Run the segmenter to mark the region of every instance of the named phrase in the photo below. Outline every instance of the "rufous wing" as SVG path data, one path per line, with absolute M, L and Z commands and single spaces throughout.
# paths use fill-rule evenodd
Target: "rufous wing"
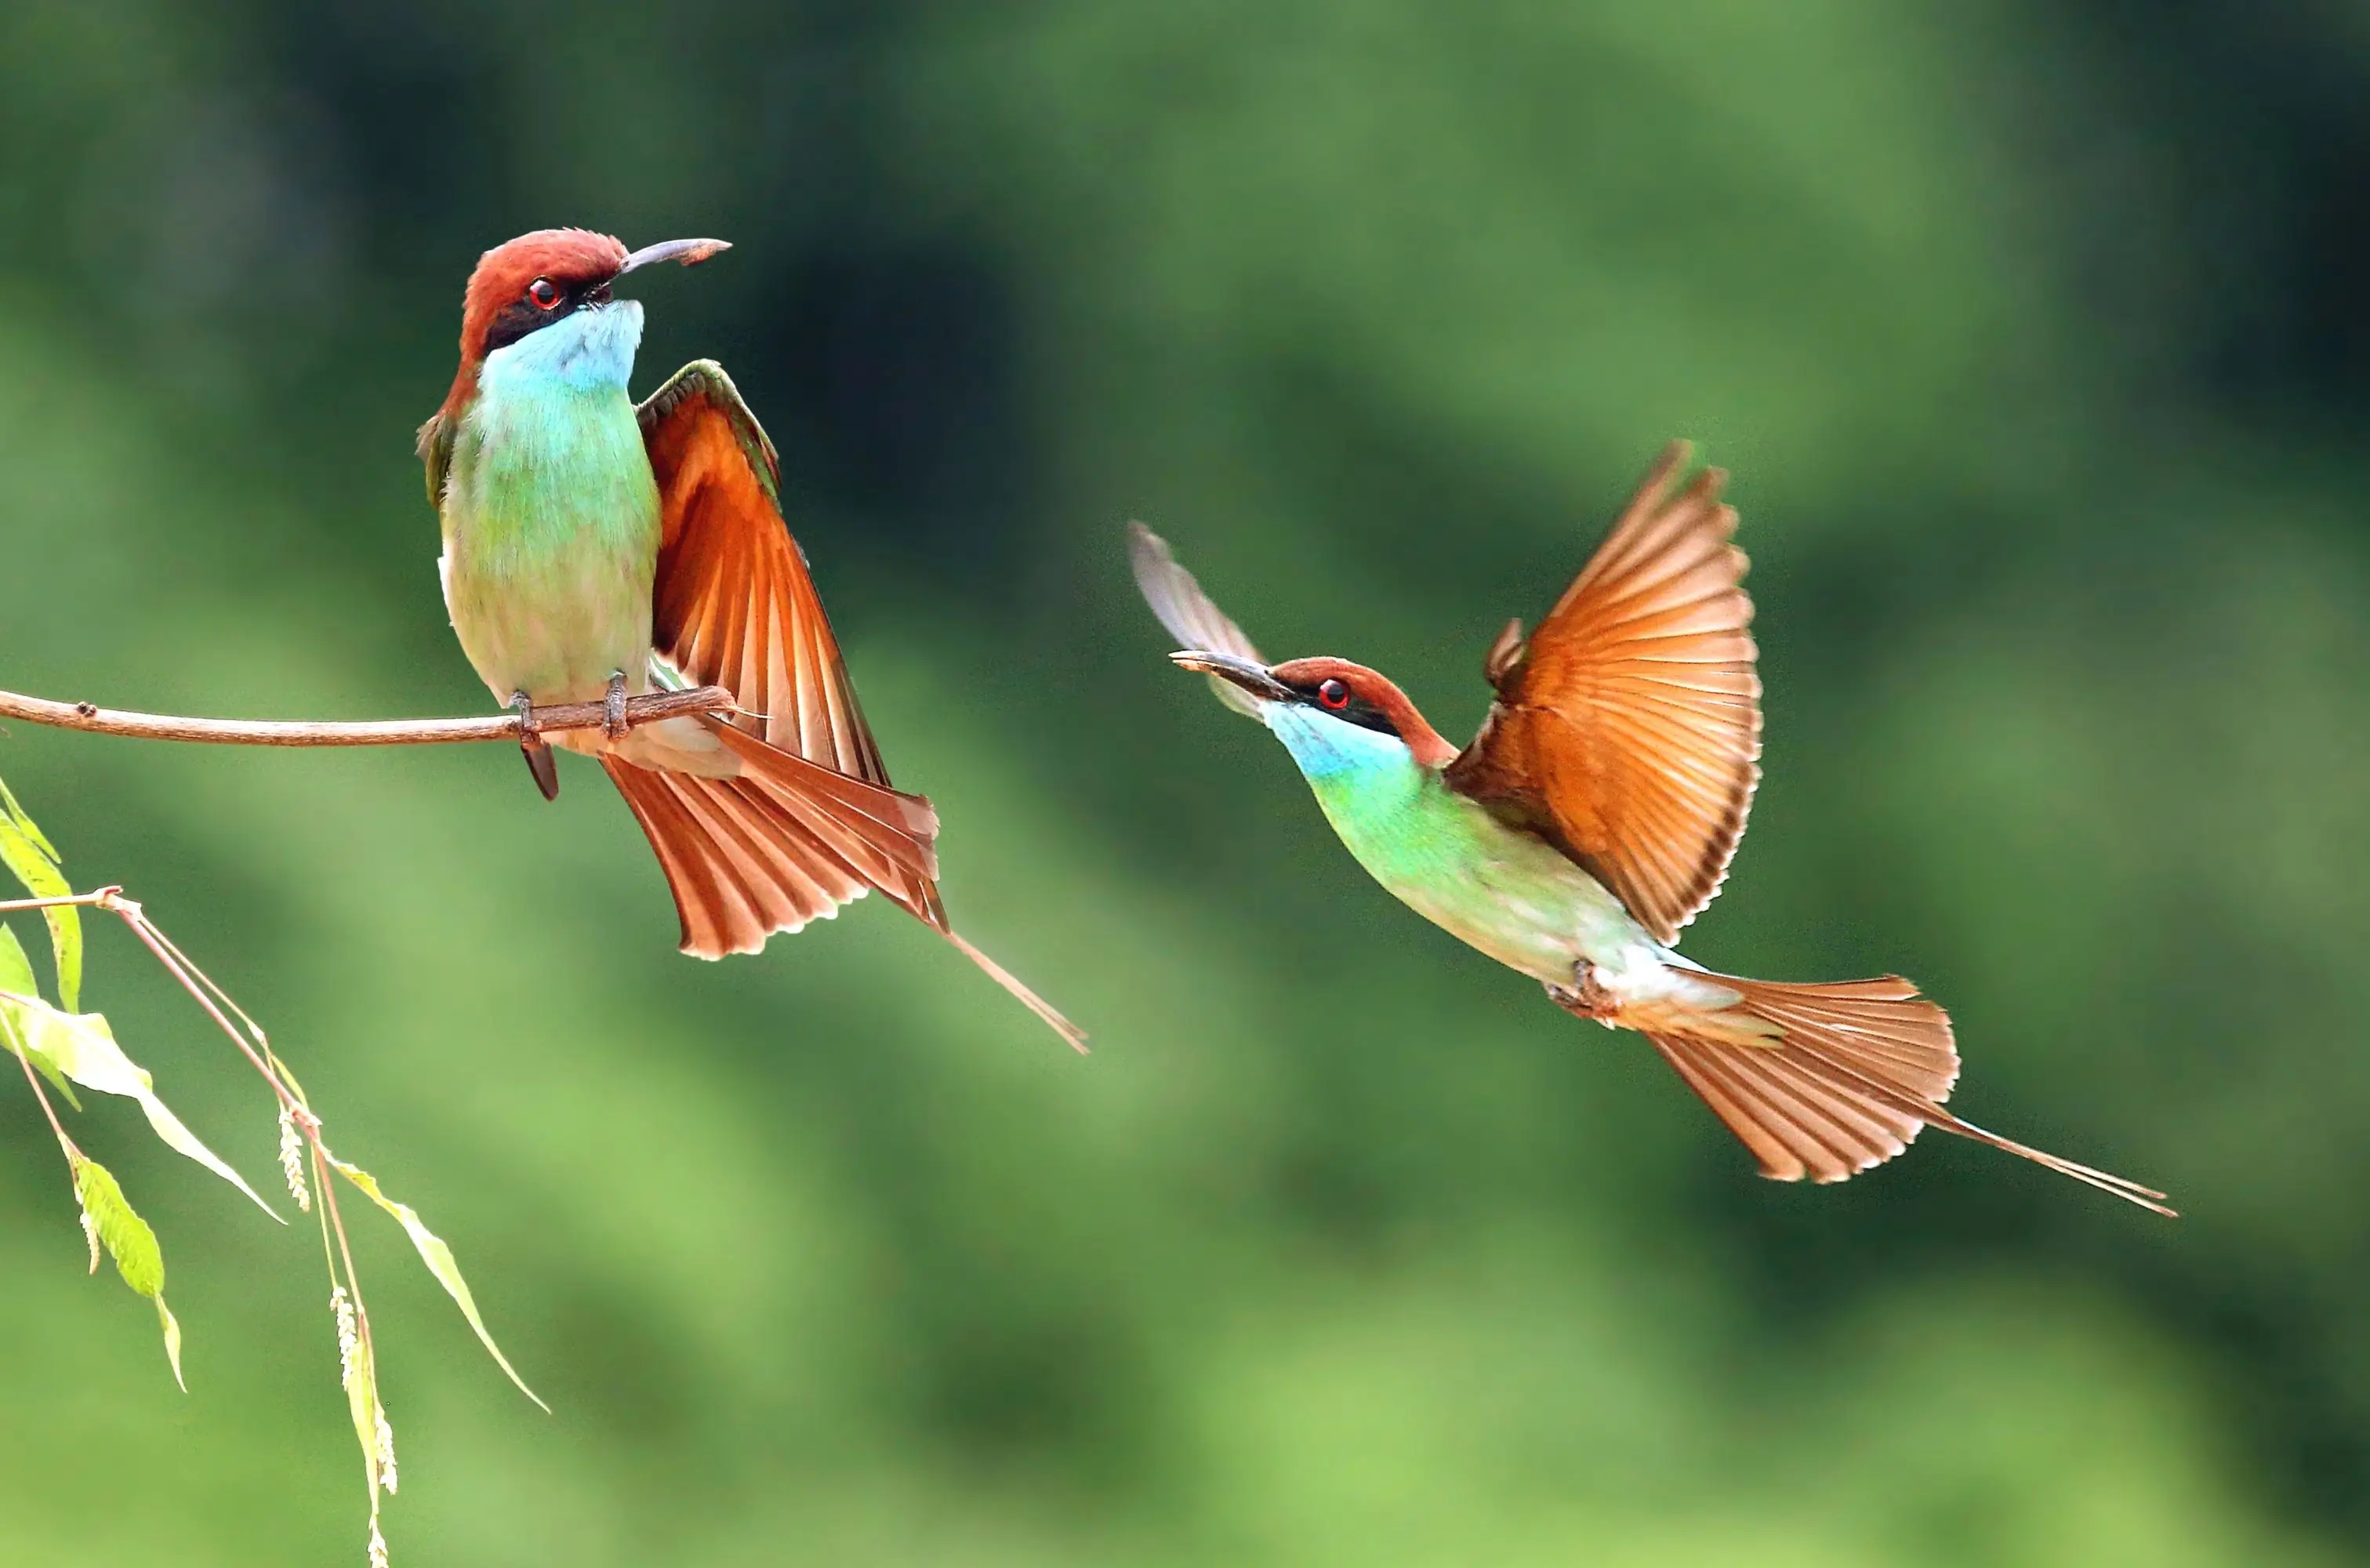
M 780 500 L 777 455 L 725 372 L 711 361 L 689 363 L 637 409 L 662 502 L 662 531 L 653 596 L 653 648 L 688 680 L 731 689 L 744 711 L 730 718 L 733 725 L 807 761 L 882 786 L 889 778 L 861 710 L 802 551 L 788 530 Z
M 1715 894 L 1743 832 L 1757 778 L 1761 721 L 1750 600 L 1741 584 L 1748 562 L 1731 542 L 1737 515 L 1719 499 L 1725 474 L 1708 468 L 1683 488 L 1677 483 L 1690 449 L 1677 442 L 1664 451 L 1601 547 L 1526 642 L 1512 626 L 1492 649 L 1486 666 L 1499 695 L 1476 741 L 1448 767 L 1449 784 L 1508 817 L 1548 836 L 1613 892 L 1656 939 L 1667 943 Z
M 721 367 L 701 360 L 685 367 L 637 410 L 661 499 L 662 528 L 653 594 L 653 649 L 687 679 L 731 689 L 743 711 L 730 716 L 726 744 L 740 758 L 741 773 L 723 780 L 655 772 L 604 759 L 662 860 L 679 906 L 685 951 L 704 956 L 754 950 L 771 930 L 794 930 L 875 886 L 929 925 L 1075 1046 L 1084 1051 L 1084 1032 L 951 928 L 936 883 L 935 813 L 923 798 L 895 794 L 863 715 L 804 557 L 788 530 L 780 502 L 777 455 Z

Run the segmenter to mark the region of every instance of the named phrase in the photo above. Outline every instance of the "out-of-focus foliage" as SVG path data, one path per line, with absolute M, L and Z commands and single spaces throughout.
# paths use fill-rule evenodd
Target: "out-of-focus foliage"
M 1096 1033 L 1075 1062 L 915 923 L 867 904 L 752 961 L 688 964 L 647 849 L 590 769 L 546 808 L 500 747 L 342 755 L 185 750 L 15 729 L 5 767 L 86 878 L 124 882 L 304 1059 L 348 1152 L 434 1214 L 549 1418 L 504 1388 L 388 1226 L 358 1239 L 410 1483 L 390 1511 L 398 1560 L 500 1563 L 2326 1563 L 2370 1550 L 2366 1165 L 2370 549 L 2357 501 L 2370 478 L 2370 30 L 2341 8 L 1415 4 L 1411 0 L 345 6 L 28 0 L 0 10 L 1 686 L 172 710 L 358 716 L 485 707 L 443 625 L 409 431 L 443 394 L 463 276 L 486 244 L 552 222 L 736 241 L 717 265 L 651 280 L 643 386 L 698 353 L 724 361 L 784 450 L 788 490 L 897 780 L 938 800 L 950 903 L 965 928 Z M 1660 442 L 1683 433 L 1736 473 L 1769 686 L 1768 777 L 1736 872 L 1687 948 L 1718 966 L 1791 977 L 1906 971 L 1953 1009 L 1970 1066 L 1954 1109 L 2172 1191 L 2187 1217 L 2161 1224 L 1986 1151 L 1938 1139 L 1842 1189 L 1770 1186 L 1636 1041 L 1582 1028 L 1364 883 L 1270 743 L 1176 673 L 1126 582 L 1119 522 L 1145 516 L 1271 652 L 1340 652 L 1397 673 L 1447 733 L 1478 719 L 1480 652 L 1506 616 L 1545 606 Z M 26 1096 L 0 1097 L 0 1561 L 312 1565 L 351 1551 L 350 1466 L 309 1262 L 143 1145 L 113 1161 L 175 1251 L 194 1396 L 167 1388 L 56 1216 L 54 1152 Z M 147 1059 L 213 1049 L 119 932 L 93 928 L 90 974 Z M 209 1129 L 231 1122 L 198 1080 L 179 1108 Z
M 387 1568 L 387 1549 L 380 1529 L 380 1501 L 398 1489 L 393 1433 L 383 1398 L 369 1317 L 330 1175 L 332 1170 L 403 1227 L 430 1274 L 445 1289 L 494 1363 L 540 1407 L 488 1331 L 452 1251 L 409 1206 L 389 1197 L 371 1173 L 335 1157 L 323 1143 L 321 1123 L 259 1025 L 117 888 L 71 894 L 57 851 L 4 783 L 0 783 L 0 860 L 33 898 L 16 902 L 15 914 L 36 908 L 53 932 L 56 990 L 73 997 L 81 961 L 80 909 L 92 906 L 116 917 L 261 1075 L 277 1104 L 278 1153 L 290 1194 L 300 1211 L 315 1214 L 331 1291 L 339 1376 L 362 1452 L 369 1497 L 365 1542 L 368 1568 Z M 67 1166 L 95 1274 L 104 1251 L 134 1293 L 154 1302 L 174 1381 L 184 1389 L 181 1329 L 163 1297 L 165 1271 L 160 1244 L 152 1227 L 132 1207 L 114 1174 L 77 1145 L 33 1073 L 49 1080 L 74 1113 L 84 1110 L 73 1085 L 135 1101 L 159 1141 L 231 1184 L 276 1221 L 280 1216 L 163 1102 L 149 1074 L 122 1052 L 105 1016 L 54 1008 L 41 997 L 30 960 L 14 930 L 0 925 L 0 1048 L 16 1056 Z

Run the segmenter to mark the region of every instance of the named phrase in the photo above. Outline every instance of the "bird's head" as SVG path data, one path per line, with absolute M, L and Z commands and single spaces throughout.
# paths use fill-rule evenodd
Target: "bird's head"
M 450 417 L 469 400 L 489 361 L 558 327 L 562 332 L 533 346 L 558 361 L 588 343 L 604 349 L 598 369 L 616 368 L 621 382 L 639 337 L 640 311 L 638 302 L 613 300 L 613 286 L 623 275 L 653 262 L 699 263 L 730 247 L 716 239 L 673 240 L 630 251 L 614 237 L 578 228 L 535 230 L 483 253 L 467 283 L 460 342 L 461 363 L 443 410 Z
M 1302 658 L 1270 666 L 1232 654 L 1207 651 L 1183 651 L 1169 655 L 1178 665 L 1225 680 L 1254 699 L 1260 716 L 1289 748 L 1305 771 L 1316 776 L 1404 753 L 1422 767 L 1443 767 L 1456 755 L 1393 681 L 1370 668 L 1332 657 Z

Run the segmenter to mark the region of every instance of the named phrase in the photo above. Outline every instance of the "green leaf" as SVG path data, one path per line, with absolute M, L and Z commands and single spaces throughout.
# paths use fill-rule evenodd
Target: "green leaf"
M 71 897 L 73 890 L 61 872 L 54 853 L 9 797 L 9 820 L 0 821 L 0 864 L 5 864 L 32 896 L 39 898 Z M 51 929 L 60 1002 L 71 1011 L 77 1007 L 82 971 L 83 940 L 79 908 L 64 905 L 41 911 Z
M 39 989 L 29 959 L 13 930 L 0 924 L 0 990 L 24 996 L 38 997 Z
M 42 911 L 51 931 L 60 1005 L 70 1012 L 78 1010 L 83 965 L 83 939 L 79 909 L 73 906 L 56 906 Z
M 0 836 L 0 860 L 5 860 L 36 897 L 67 896 L 72 891 L 60 870 L 63 858 L 2 780 L 0 784 L 0 809 L 5 809 L 6 836 Z M 69 1011 L 77 1009 L 82 973 L 82 934 L 79 910 L 69 905 L 43 911 L 52 933 L 60 1001 Z M 22 854 L 15 852 L 8 841 L 9 836 L 21 841 Z
M 385 1195 L 373 1176 L 359 1168 L 333 1158 L 329 1162 L 357 1188 L 403 1226 L 430 1272 L 453 1298 L 490 1356 L 526 1397 L 548 1412 L 550 1408 L 526 1385 L 499 1348 L 485 1325 L 449 1246 L 426 1227 L 413 1209 Z
M 8 819 L 40 848 L 52 862 L 62 861 L 62 857 L 35 824 L 3 780 L 0 780 L 0 810 L 4 810 Z
M 331 1305 L 337 1327 L 341 1383 L 348 1397 L 350 1414 L 362 1449 L 375 1522 L 380 1491 L 392 1494 L 398 1489 L 391 1428 L 378 1388 L 374 1347 L 356 1297 L 340 1283 L 333 1286 Z
M 349 1400 L 350 1414 L 364 1456 L 370 1486 L 375 1491 L 379 1484 L 379 1447 L 376 1430 L 379 1409 L 374 1353 L 370 1342 L 360 1337 L 348 1316 L 340 1313 L 339 1325 L 342 1356 L 341 1381 Z
M 38 989 L 29 959 L 13 930 L 0 924 L 0 991 L 38 1000 Z M 0 1043 L 33 1064 L 77 1112 L 83 1109 L 70 1083 L 63 1078 L 46 1057 L 30 1055 L 18 1040 L 13 1013 L 0 1009 Z
M 126 1284 L 139 1295 L 153 1299 L 162 1293 L 165 1267 L 153 1229 L 130 1206 L 113 1175 L 105 1167 L 83 1155 L 72 1159 L 75 1194 L 85 1215 L 89 1217 L 108 1254 L 113 1259 Z
M 277 1221 L 281 1217 L 238 1173 L 207 1148 L 155 1094 L 151 1076 L 122 1054 L 103 1015 L 63 1012 L 37 998 L 0 996 L 0 1013 L 10 1016 L 17 1041 L 37 1062 L 46 1061 L 52 1068 L 84 1087 L 138 1101 L 155 1132 L 168 1146 L 232 1183 Z
M 180 1365 L 180 1332 L 162 1297 L 166 1270 L 154 1229 L 131 1207 L 113 1174 L 96 1161 L 77 1153 L 70 1156 L 75 1193 L 86 1221 L 117 1267 L 127 1286 L 157 1305 L 167 1352 L 178 1383 L 186 1390 Z
M 155 1299 L 167 1353 L 178 1384 L 186 1394 L 187 1389 L 181 1365 L 181 1333 L 178 1322 L 160 1293 Z

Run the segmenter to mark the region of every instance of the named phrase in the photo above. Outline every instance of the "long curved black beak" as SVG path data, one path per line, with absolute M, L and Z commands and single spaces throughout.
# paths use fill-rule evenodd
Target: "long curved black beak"
M 1233 655 L 1215 651 L 1188 650 L 1170 653 L 1171 662 L 1185 669 L 1203 673 L 1230 683 L 1261 700 L 1288 702 L 1299 699 L 1299 695 L 1274 678 L 1266 665 Z
M 672 240 L 646 247 L 630 254 L 619 269 L 620 276 L 650 264 L 674 260 L 685 266 L 696 265 L 731 248 L 728 242 L 710 238 Z

